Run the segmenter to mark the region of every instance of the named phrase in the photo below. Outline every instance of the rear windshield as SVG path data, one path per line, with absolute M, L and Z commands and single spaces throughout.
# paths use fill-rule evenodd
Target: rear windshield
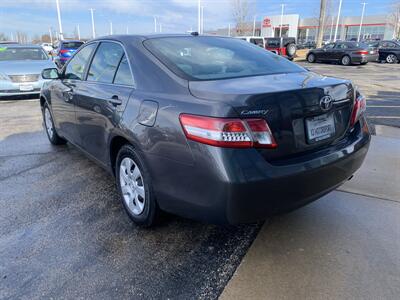
M 266 44 L 267 46 L 278 47 L 280 46 L 280 40 L 279 38 L 277 39 L 266 39 Z
M 62 47 L 62 48 L 73 49 L 77 49 L 84 43 L 82 42 L 63 42 Z
M 304 72 L 304 69 L 298 66 L 284 58 L 277 56 L 262 48 L 247 42 L 238 39 L 218 37 L 167 37 L 163 38 L 155 38 L 144 41 L 144 46 L 171 70 L 180 77 L 190 80 L 211 80 L 284 73 Z
M 14 47 L 16 48 L 10 47 L 4 47 L 0 46 L 0 61 L 17 60 L 45 60 L 49 59 L 49 58 L 46 53 L 41 49 L 43 48 L 32 48 Z

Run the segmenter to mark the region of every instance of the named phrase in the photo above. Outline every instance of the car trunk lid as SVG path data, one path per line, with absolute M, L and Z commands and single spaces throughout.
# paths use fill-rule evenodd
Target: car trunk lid
M 189 81 L 190 92 L 196 97 L 209 100 L 222 101 L 231 105 L 241 118 L 264 118 L 268 123 L 278 145 L 277 149 L 268 149 L 258 150 L 270 161 L 293 157 L 306 152 L 325 147 L 338 141 L 347 132 L 354 98 L 354 93 L 351 81 L 321 76 L 311 72 L 279 74 L 209 81 Z M 334 133 L 315 139 L 311 129 L 318 130 L 318 125 L 334 128 Z M 325 109 L 320 102 L 327 96 L 332 100 L 332 106 Z

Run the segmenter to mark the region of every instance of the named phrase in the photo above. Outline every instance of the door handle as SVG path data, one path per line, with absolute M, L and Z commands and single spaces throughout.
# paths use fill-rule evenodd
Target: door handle
M 117 95 L 115 95 L 111 97 L 112 98 L 108 100 L 108 102 L 115 106 L 117 106 L 122 104 L 122 100 L 120 99 L 119 98 Z

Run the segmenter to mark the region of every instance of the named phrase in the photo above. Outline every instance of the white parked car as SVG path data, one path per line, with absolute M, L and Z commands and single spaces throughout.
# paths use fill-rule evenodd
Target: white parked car
M 263 37 L 257 36 L 238 36 L 234 38 L 236 38 L 241 39 L 256 45 L 261 47 L 264 48 L 265 48 L 265 42 Z
M 49 43 L 42 43 L 41 45 L 44 50 L 49 54 L 53 51 L 53 46 Z

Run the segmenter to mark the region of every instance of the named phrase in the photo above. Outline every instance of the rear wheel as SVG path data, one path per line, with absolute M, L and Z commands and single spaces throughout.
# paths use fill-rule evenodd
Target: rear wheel
M 117 161 L 115 171 L 117 186 L 119 190 L 122 203 L 128 215 L 135 224 L 145 227 L 149 227 L 154 224 L 158 216 L 158 208 L 153 191 L 151 178 L 142 158 L 139 156 L 131 145 L 124 145 L 120 150 L 117 157 Z
M 386 60 L 387 63 L 392 64 L 398 63 L 398 59 L 396 55 L 392 54 L 388 54 L 390 55 L 387 55 Z
M 51 144 L 56 145 L 61 145 L 66 143 L 67 141 L 58 135 L 55 128 L 53 119 L 49 108 L 47 104 L 44 104 L 43 111 L 43 121 L 46 132 L 46 133 Z
M 316 58 L 314 54 L 313 53 L 310 53 L 309 55 L 308 53 L 307 60 L 309 63 L 314 63 L 316 60 Z
M 346 55 L 342 57 L 341 62 L 342 65 L 347 66 L 351 64 L 351 58 L 347 55 Z

